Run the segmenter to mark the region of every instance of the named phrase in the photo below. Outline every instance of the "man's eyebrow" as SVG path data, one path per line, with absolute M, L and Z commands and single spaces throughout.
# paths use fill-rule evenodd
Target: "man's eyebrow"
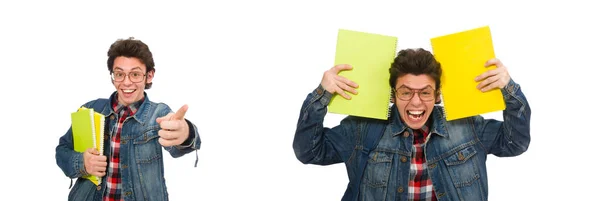
M 134 70 L 142 70 L 141 67 L 136 67 L 132 68 L 132 72 Z M 115 67 L 114 71 L 115 70 L 125 71 L 123 69 L 119 67 Z
M 428 86 L 418 89 L 416 89 L 408 87 L 406 85 L 402 85 L 399 87 L 395 89 L 404 88 L 402 87 L 412 90 L 422 90 L 428 88 L 434 88 L 430 86 L 432 85 L 426 85 Z

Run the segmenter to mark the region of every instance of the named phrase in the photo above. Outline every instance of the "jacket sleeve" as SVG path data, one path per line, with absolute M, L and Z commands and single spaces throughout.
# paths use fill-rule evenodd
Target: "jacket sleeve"
M 333 95 L 325 90 L 319 85 L 313 92 L 309 94 L 303 103 L 294 138 L 293 147 L 295 154 L 298 160 L 305 164 L 311 164 L 326 165 L 344 162 L 348 160 L 354 148 L 354 145 L 356 132 L 352 132 L 352 128 L 355 124 L 353 118 L 349 117 L 342 120 L 341 124 L 332 128 L 327 128 L 323 126 L 324 118 L 327 112 L 327 107 Z
M 503 121 L 500 121 L 492 119 L 484 119 L 480 115 L 474 118 L 475 124 L 479 138 L 487 152 L 487 153 L 502 157 L 516 156 L 525 152 L 528 148 L 530 141 L 530 123 L 531 109 L 524 95 L 521 90 L 520 86 L 511 79 L 507 85 L 502 89 L 501 89 L 506 106 L 506 108 L 503 112 Z
M 180 145 L 165 147 L 165 149 L 169 152 L 172 157 L 177 158 L 182 156 L 193 151 L 196 151 L 200 149 L 201 142 L 197 127 L 191 122 L 189 120 L 185 119 L 189 127 L 189 135 L 187 139 Z

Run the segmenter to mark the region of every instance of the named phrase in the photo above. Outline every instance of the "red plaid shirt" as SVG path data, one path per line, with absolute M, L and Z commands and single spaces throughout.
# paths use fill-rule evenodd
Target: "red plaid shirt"
M 120 158 L 120 137 L 122 129 L 123 124 L 126 118 L 134 115 L 141 104 L 143 103 L 144 99 L 141 100 L 128 106 L 126 106 L 119 104 L 116 95 L 112 102 L 113 109 L 117 115 L 118 119 L 117 127 L 111 138 L 110 143 L 110 155 L 108 163 L 108 169 L 106 183 L 106 189 L 103 200 L 106 201 L 123 201 L 121 181 L 121 174 L 119 170 Z
M 429 129 L 426 125 L 422 129 L 414 130 L 413 152 L 413 156 L 411 162 L 410 174 L 410 178 L 408 188 L 408 200 L 415 201 L 437 201 L 433 187 L 432 182 L 428 174 L 427 170 L 427 166 L 423 148 L 426 143 L 429 133 Z

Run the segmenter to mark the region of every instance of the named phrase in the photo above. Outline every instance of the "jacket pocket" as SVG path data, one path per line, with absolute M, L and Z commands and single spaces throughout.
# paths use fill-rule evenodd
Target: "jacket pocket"
M 134 140 L 135 157 L 136 163 L 141 164 L 146 164 L 156 162 L 162 158 L 162 153 L 161 146 L 158 142 L 158 132 L 160 129 L 158 125 L 145 129 L 142 135 L 137 136 Z
M 394 154 L 392 153 L 377 151 L 372 151 L 369 155 L 369 157 L 366 168 L 364 171 L 361 187 L 361 200 L 377 200 L 384 201 L 386 196 L 386 191 L 391 171 L 392 162 Z
M 480 177 L 479 170 L 477 164 L 477 151 L 474 146 L 469 146 L 462 149 L 444 159 L 446 165 L 450 176 L 455 188 L 456 188 L 459 193 L 460 200 L 484 200 L 483 195 L 482 188 L 480 182 Z

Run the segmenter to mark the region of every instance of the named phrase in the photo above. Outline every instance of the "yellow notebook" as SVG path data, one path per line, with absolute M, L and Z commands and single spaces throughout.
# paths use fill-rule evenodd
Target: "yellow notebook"
M 389 85 L 389 69 L 396 55 L 396 51 L 397 37 L 340 29 L 338 32 L 335 59 L 335 65 L 342 64 L 350 64 L 354 69 L 347 71 L 342 71 L 338 74 L 353 81 L 359 85 L 357 95 L 347 93 L 353 98 L 350 100 L 344 99 L 341 95 L 335 94 L 328 106 L 328 111 L 332 113 L 351 115 L 379 119 L 387 119 L 389 115 L 389 108 L 391 93 L 391 88 Z
M 477 89 L 478 82 L 475 82 L 474 78 L 488 70 L 496 68 L 495 66 L 485 67 L 484 65 L 486 61 L 495 57 L 491 33 L 489 26 L 485 26 L 478 28 L 433 38 L 431 40 L 432 49 L 436 59 L 441 63 L 442 70 L 441 85 L 441 89 L 447 120 L 452 120 L 497 111 L 505 110 L 505 104 L 500 90 L 496 89 L 484 93 Z
M 101 155 L 103 153 L 104 139 L 104 124 L 105 116 L 100 113 L 94 112 L 94 110 L 88 108 L 82 107 L 76 112 L 71 113 L 71 118 L 74 150 L 78 152 L 85 152 L 89 148 L 96 148 Z M 94 183 L 95 185 L 99 185 L 101 182 L 101 178 L 89 175 L 82 178 L 88 179 Z

